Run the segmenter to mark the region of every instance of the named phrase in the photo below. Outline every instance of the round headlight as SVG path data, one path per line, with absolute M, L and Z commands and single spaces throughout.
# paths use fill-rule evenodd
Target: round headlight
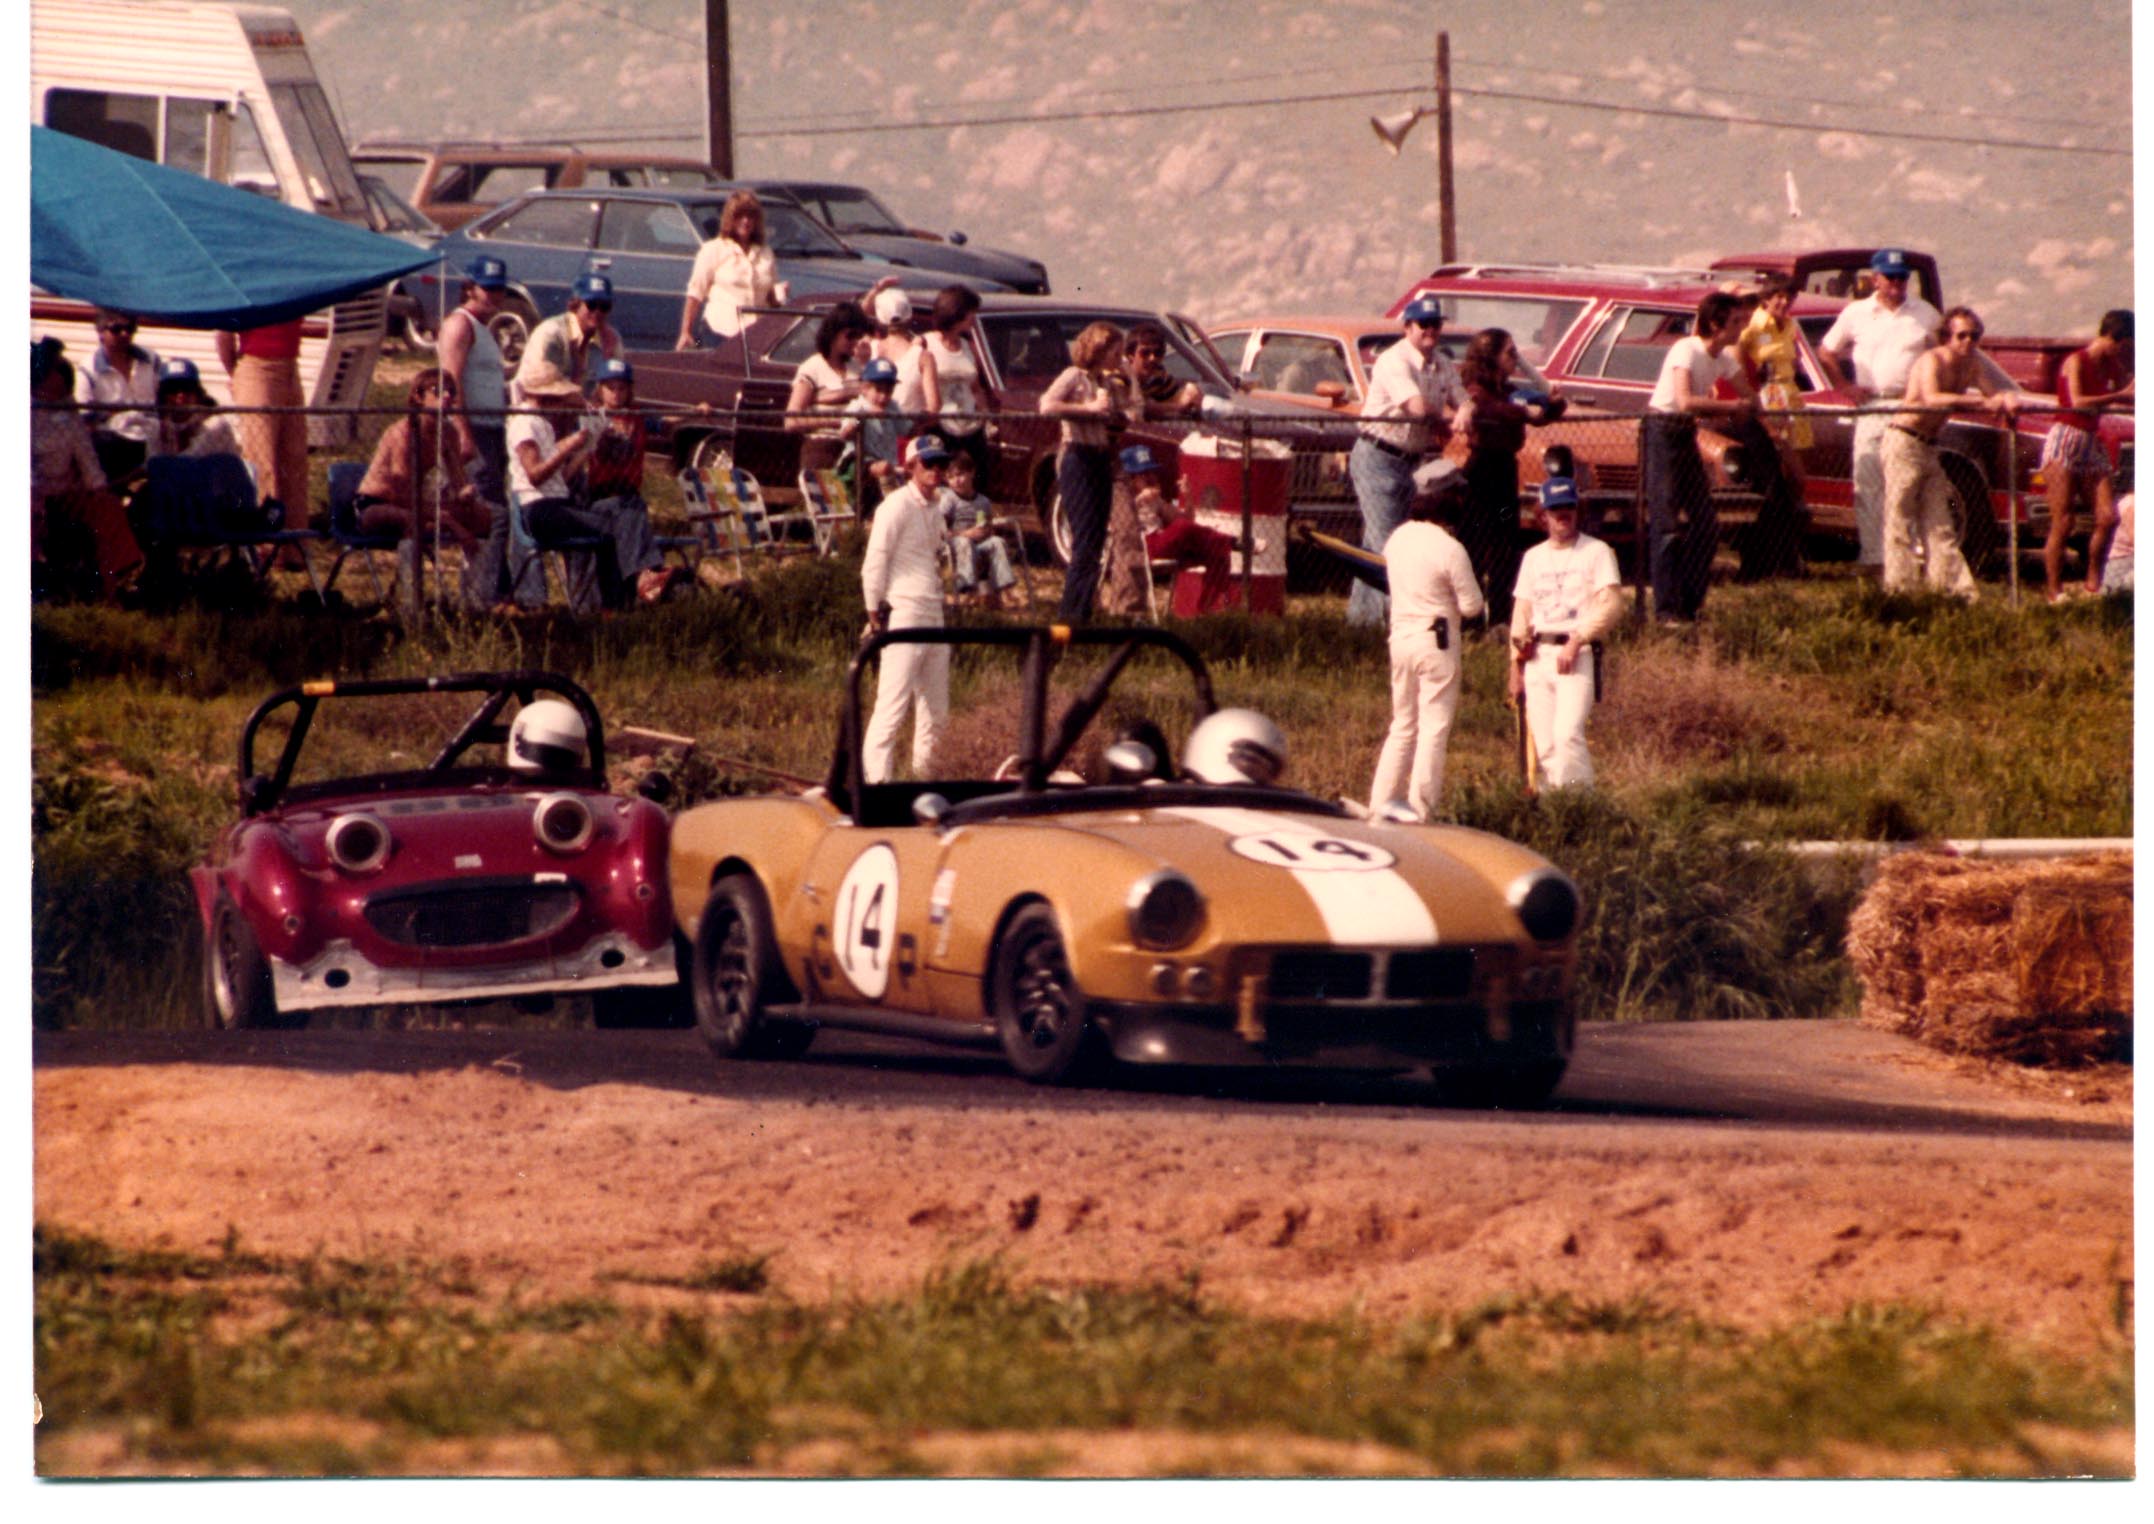
M 1132 938 L 1141 946 L 1158 949 L 1170 949 L 1185 945 L 1197 934 L 1204 917 L 1204 899 L 1193 883 L 1177 870 L 1162 869 L 1139 881 L 1131 890 L 1127 903 Z
M 555 852 L 567 854 L 581 851 L 591 840 L 595 824 L 591 811 L 583 798 L 572 793 L 556 793 L 540 798 L 533 813 L 534 834 L 541 845 Z
M 1507 894 L 1507 900 L 1530 936 L 1541 942 L 1559 942 L 1573 933 L 1580 921 L 1581 903 L 1577 889 L 1565 875 L 1550 867 L 1526 873 L 1512 883 Z
M 375 816 L 361 811 L 337 816 L 328 828 L 325 843 L 330 858 L 343 870 L 354 874 L 374 872 L 382 866 L 390 852 L 391 838 L 386 826 Z

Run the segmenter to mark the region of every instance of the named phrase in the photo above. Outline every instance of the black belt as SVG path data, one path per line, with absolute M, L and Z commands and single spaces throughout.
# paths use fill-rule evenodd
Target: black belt
M 1538 645 L 1561 645 L 1569 639 L 1569 632 L 1550 633 L 1542 632 L 1535 632 L 1534 639 Z
M 1926 444 L 1934 444 L 1935 440 L 1919 431 L 1896 423 L 1887 425 L 1889 429 L 1903 433 L 1915 438 Z
M 1380 451 L 1403 460 L 1419 460 L 1421 452 L 1408 450 L 1364 433 L 1362 440 Z

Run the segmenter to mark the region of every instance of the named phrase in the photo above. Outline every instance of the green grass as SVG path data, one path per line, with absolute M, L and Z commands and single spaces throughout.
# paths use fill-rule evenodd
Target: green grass
M 1811 886 L 1778 853 L 1745 844 L 1793 839 L 2130 835 L 2132 607 L 2115 599 L 2023 608 L 1884 594 L 1848 576 L 1825 574 L 1800 583 L 1716 589 L 1699 631 L 1621 637 L 1591 734 L 1600 780 L 1591 799 L 1529 804 L 1519 792 L 1500 645 L 1472 642 L 1446 786 L 1453 818 L 1526 839 L 1579 878 L 1589 897 L 1583 1015 L 1623 1019 L 1822 1014 L 1844 1005 L 1851 988 L 1837 951 L 1852 885 Z M 518 666 L 557 668 L 591 688 L 610 719 L 698 736 L 700 756 L 675 776 L 684 801 L 769 786 L 736 760 L 819 779 L 830 760 L 838 685 L 859 633 L 858 561 L 845 558 L 769 566 L 738 587 L 603 622 L 447 618 L 413 633 L 380 619 L 198 608 L 160 617 L 82 608 L 37 608 L 32 618 L 35 1015 L 44 1025 L 168 1025 L 196 1020 L 190 903 L 182 878 L 235 808 L 234 742 L 248 710 L 271 689 L 317 675 L 374 676 Z M 1319 795 L 1363 798 L 1389 713 L 1382 636 L 1345 625 L 1336 599 L 1298 599 L 1289 619 L 1222 615 L 1176 625 L 1210 661 L 1220 699 L 1274 714 L 1293 742 L 1293 780 Z M 955 672 L 952 754 L 989 768 L 1012 748 L 1014 680 L 1007 666 L 961 653 Z M 1132 670 L 1105 722 L 1152 714 L 1176 737 L 1188 725 L 1187 683 L 1163 663 Z M 319 746 L 322 766 L 362 766 L 382 735 L 364 730 Z M 1079 652 L 1063 676 L 1074 684 L 1092 661 Z
M 66 1473 L 77 1440 L 117 1439 L 133 1462 L 171 1471 L 381 1472 L 484 1470 L 490 1445 L 542 1441 L 548 1471 L 629 1476 L 749 1468 L 892 1475 L 949 1468 L 927 1452 L 934 1436 L 1000 1436 L 1026 1444 L 1016 1469 L 1051 1469 L 1089 1434 L 1174 1433 L 1202 1441 L 1179 1465 L 1198 1475 L 1240 1446 L 1274 1454 L 1281 1439 L 1382 1445 L 1397 1472 L 1484 1476 L 1607 1474 L 1754 1475 L 1783 1467 L 1868 1474 L 2032 1475 L 2129 1469 L 2115 1442 L 2133 1420 L 2128 1340 L 2079 1361 L 2031 1350 L 1909 1307 L 1877 1307 L 1757 1332 L 1712 1325 L 1637 1300 L 1600 1304 L 1532 1293 L 1399 1323 L 1256 1318 L 1207 1301 L 1197 1285 L 1016 1287 L 991 1261 L 951 1268 L 906 1296 L 805 1306 L 755 1288 L 682 1286 L 664 1307 L 475 1296 L 460 1270 L 259 1257 L 228 1243 L 224 1256 L 138 1255 L 42 1226 L 34 1248 L 40 1473 Z M 813 1461 L 796 1448 L 835 1435 L 844 1444 Z

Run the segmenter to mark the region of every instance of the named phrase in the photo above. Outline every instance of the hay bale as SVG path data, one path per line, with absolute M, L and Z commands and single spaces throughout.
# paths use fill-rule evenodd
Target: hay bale
M 1846 950 L 1864 989 L 1861 1020 L 1950 1051 L 2030 1063 L 2059 1064 L 2129 1061 L 2132 1006 L 2132 855 L 2127 852 L 2035 863 L 1997 863 L 1913 851 L 1888 859 L 1850 919 Z

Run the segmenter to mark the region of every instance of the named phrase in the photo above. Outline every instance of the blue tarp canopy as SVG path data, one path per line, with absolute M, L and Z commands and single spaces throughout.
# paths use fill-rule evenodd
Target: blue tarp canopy
M 299 317 L 372 289 L 433 261 L 433 255 L 413 245 L 121 153 L 50 129 L 31 126 L 31 280 L 48 293 L 113 308 L 173 326 L 240 330 Z

